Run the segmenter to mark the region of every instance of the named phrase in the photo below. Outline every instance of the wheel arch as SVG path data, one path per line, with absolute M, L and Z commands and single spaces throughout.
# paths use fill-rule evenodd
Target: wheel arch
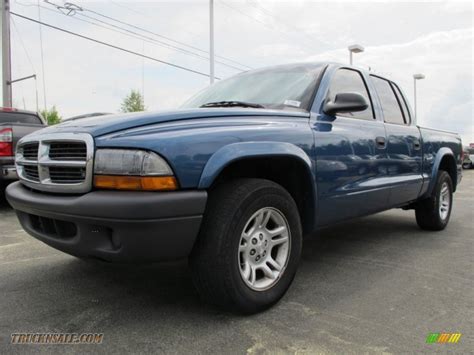
M 456 160 L 454 154 L 451 149 L 444 147 L 438 151 L 436 156 L 432 171 L 430 184 L 427 193 L 429 195 L 431 195 L 435 186 L 436 182 L 436 177 L 438 176 L 439 170 L 443 170 L 447 172 L 450 176 L 452 181 L 453 187 L 453 191 L 456 191 L 457 183 L 457 167 Z
M 303 228 L 304 234 L 313 231 L 317 207 L 316 188 L 313 164 L 308 155 L 299 147 L 293 144 L 282 142 L 243 142 L 228 145 L 220 149 L 210 158 L 201 175 L 199 188 L 212 190 L 214 186 L 223 181 L 231 178 L 248 177 L 268 179 L 281 185 L 289 192 L 297 204 Z

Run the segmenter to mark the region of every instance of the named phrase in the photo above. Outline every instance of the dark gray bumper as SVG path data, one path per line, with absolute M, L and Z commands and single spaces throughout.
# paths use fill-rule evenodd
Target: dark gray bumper
M 0 181 L 3 180 L 16 180 L 18 179 L 15 165 L 14 158 L 8 157 L 0 157 Z
M 8 186 L 6 193 L 7 199 L 16 211 L 23 228 L 34 237 L 59 250 L 80 257 L 93 257 L 109 261 L 126 262 L 142 262 L 171 260 L 189 256 L 198 233 L 207 198 L 207 191 L 148 192 L 96 191 L 77 196 L 54 195 L 32 191 L 17 182 Z

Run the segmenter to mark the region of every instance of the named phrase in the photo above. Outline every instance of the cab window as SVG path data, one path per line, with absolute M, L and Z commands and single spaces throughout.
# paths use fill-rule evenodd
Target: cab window
M 363 78 L 358 71 L 344 68 L 336 71 L 332 78 L 328 92 L 327 99 L 333 101 L 338 93 L 342 93 L 353 92 L 361 94 L 366 100 L 368 104 L 368 108 L 364 111 L 338 114 L 340 116 L 370 120 L 374 119 L 374 115 L 372 107 L 371 100 L 367 87 Z

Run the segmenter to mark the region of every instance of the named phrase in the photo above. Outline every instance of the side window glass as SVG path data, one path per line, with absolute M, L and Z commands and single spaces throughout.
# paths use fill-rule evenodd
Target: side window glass
M 390 123 L 401 124 L 405 124 L 405 120 L 398 101 L 394 91 L 389 81 L 379 78 L 380 77 L 370 76 L 373 82 L 381 102 L 385 122 Z
M 398 86 L 393 83 L 392 84 L 392 85 L 394 89 L 401 107 L 402 107 L 402 109 L 406 124 L 410 124 L 411 122 L 411 117 L 408 108 L 408 106 Z
M 349 113 L 337 114 L 343 116 L 361 119 L 366 119 L 370 120 L 374 118 L 370 97 L 364 81 L 360 73 L 354 70 L 348 69 L 339 69 L 332 77 L 327 99 L 333 101 L 338 93 L 342 93 L 353 92 L 361 94 L 366 100 L 368 104 L 368 108 L 364 111 Z

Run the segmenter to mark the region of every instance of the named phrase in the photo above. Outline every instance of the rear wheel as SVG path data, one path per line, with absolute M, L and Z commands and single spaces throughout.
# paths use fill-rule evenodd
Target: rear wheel
M 266 309 L 278 301 L 284 294 L 290 285 L 295 275 L 301 251 L 302 241 L 301 225 L 297 207 L 290 194 L 279 185 L 267 180 L 259 179 L 237 179 L 223 184 L 210 193 L 209 199 L 199 237 L 190 259 L 194 282 L 198 291 L 204 300 L 231 310 L 247 313 L 253 313 Z
M 439 171 L 439 172 L 432 196 L 424 200 L 420 201 L 415 209 L 416 217 L 417 222 L 420 228 L 428 230 L 443 230 L 446 226 L 448 224 L 452 208 L 453 194 L 453 184 L 450 175 L 445 171 Z

